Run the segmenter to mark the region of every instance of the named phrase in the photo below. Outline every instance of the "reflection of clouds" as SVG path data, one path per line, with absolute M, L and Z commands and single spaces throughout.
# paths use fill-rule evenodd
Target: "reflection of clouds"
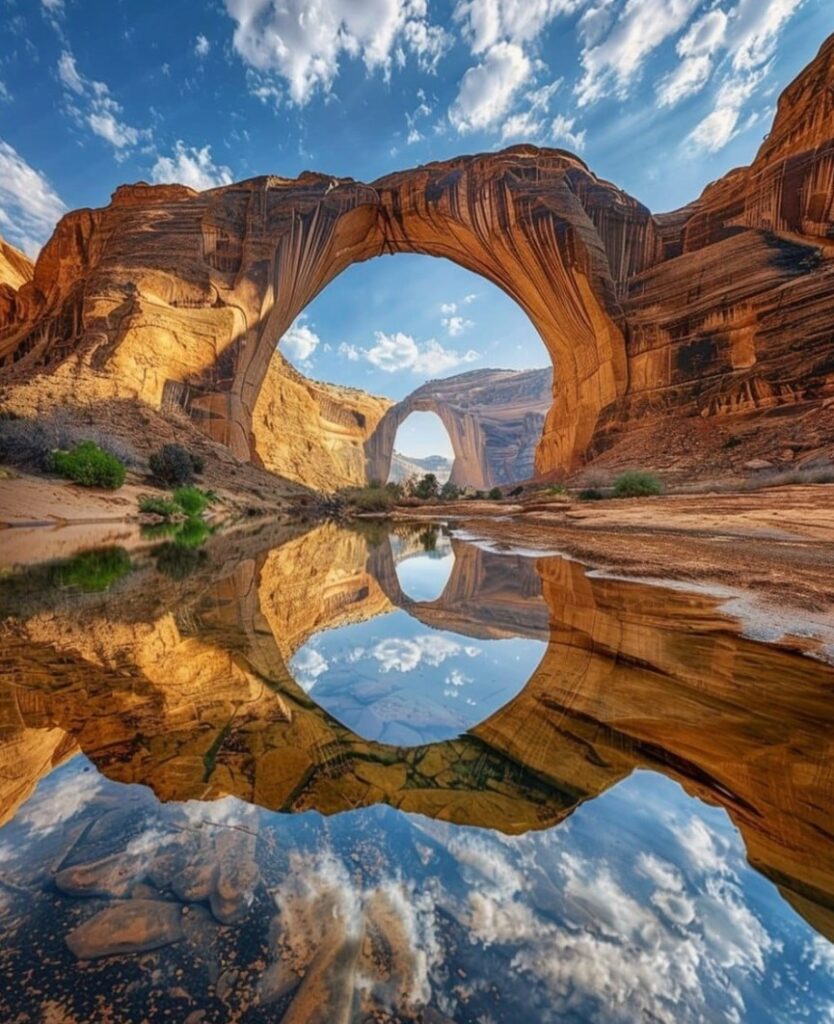
M 478 652 L 478 648 L 466 647 L 444 636 L 435 634 L 424 634 L 411 638 L 388 638 L 377 643 L 368 653 L 380 663 L 380 671 L 384 672 L 395 671 L 404 673 L 412 671 L 424 662 L 431 667 L 438 667 L 447 659 L 465 653 L 474 656 L 470 651 Z
M 61 829 L 64 824 L 81 812 L 98 795 L 102 788 L 102 780 L 100 776 L 92 773 L 81 775 L 74 772 L 69 772 L 50 782 L 47 788 L 39 788 L 18 814 L 16 821 L 25 826 L 32 835 L 47 835 Z
M 226 796 L 213 801 L 190 800 L 174 806 L 178 807 L 185 816 L 189 825 L 198 827 L 206 825 L 213 826 L 224 826 L 236 828 L 253 828 L 258 814 L 257 808 L 233 796 Z
M 318 678 L 328 670 L 328 662 L 319 651 L 311 647 L 304 647 L 292 659 L 290 665 L 291 673 L 302 688 L 308 692 L 313 688 Z

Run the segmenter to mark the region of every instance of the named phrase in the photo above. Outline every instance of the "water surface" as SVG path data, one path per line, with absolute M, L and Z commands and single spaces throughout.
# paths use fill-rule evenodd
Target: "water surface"
M 127 553 L 114 547 L 3 574 L 0 709 L 0 1019 L 79 1021 L 455 1021 L 823 1021 L 834 1014 L 834 850 L 831 839 L 834 670 L 819 661 L 752 640 L 705 595 L 590 577 L 574 562 L 485 549 L 436 529 L 352 530 L 328 524 L 307 531 L 272 528 L 212 537 L 196 548 L 169 540 Z

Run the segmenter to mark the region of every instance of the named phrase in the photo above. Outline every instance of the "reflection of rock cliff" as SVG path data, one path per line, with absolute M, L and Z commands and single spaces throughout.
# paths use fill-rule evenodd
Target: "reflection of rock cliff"
M 389 253 L 411 252 L 449 258 L 495 282 L 520 304 L 537 328 L 555 365 L 554 393 L 535 463 L 542 473 L 571 467 L 647 422 L 767 412 L 783 405 L 817 409 L 833 392 L 831 339 L 834 317 L 834 250 L 831 245 L 834 160 L 834 37 L 781 98 L 773 129 L 750 168 L 732 171 L 683 210 L 657 217 L 626 193 L 593 175 L 580 159 L 563 152 L 520 145 L 499 153 L 460 158 L 391 175 L 369 185 L 310 172 L 294 180 L 264 177 L 200 193 L 175 185 L 122 187 L 107 208 L 67 214 L 38 258 L 33 277 L 6 299 L 0 335 L 0 360 L 16 364 L 5 374 L 25 406 L 25 380 L 34 372 L 50 373 L 53 392 L 81 402 L 102 393 L 135 396 L 162 408 L 182 407 L 207 433 L 247 459 L 278 458 L 270 434 L 279 429 L 327 448 L 334 435 L 291 420 L 310 411 L 305 400 L 279 407 L 261 394 L 267 373 L 284 374 L 281 362 L 269 370 L 277 341 L 308 302 L 350 263 Z M 353 448 L 371 422 L 345 427 L 342 408 L 334 414 Z
M 364 741 L 322 711 L 289 676 L 285 658 L 316 629 L 380 614 L 402 600 L 386 541 L 369 552 L 363 539 L 328 526 L 263 552 L 256 537 L 240 542 L 216 577 L 209 571 L 177 586 L 139 571 L 123 592 L 80 608 L 31 610 L 21 621 L 3 626 L 1 715 L 3 805 L 11 811 L 40 774 L 78 745 L 112 779 L 149 784 L 163 799 L 216 798 L 229 793 L 274 809 L 332 812 L 380 802 L 444 819 L 516 832 L 555 824 L 581 800 L 595 796 L 639 766 L 664 773 L 694 794 L 724 806 L 742 831 L 751 861 L 771 877 L 810 920 L 827 932 L 834 930 L 834 846 L 830 832 L 832 796 L 828 775 L 821 769 L 833 756 L 832 669 L 807 658 L 743 638 L 709 598 L 586 576 L 579 565 L 551 558 L 528 562 L 456 544 L 455 570 L 441 599 L 408 609 L 423 620 L 479 637 L 548 629 L 550 641 L 543 661 L 518 697 L 470 733 L 454 741 L 404 750 Z
M 369 478 L 387 479 L 397 430 L 412 412 L 433 412 L 441 419 L 449 435 L 454 454 L 450 477 L 454 483 L 482 488 L 527 479 L 534 474 L 535 453 L 552 400 L 552 370 L 548 369 L 526 371 L 478 370 L 425 384 L 388 410 L 367 443 Z

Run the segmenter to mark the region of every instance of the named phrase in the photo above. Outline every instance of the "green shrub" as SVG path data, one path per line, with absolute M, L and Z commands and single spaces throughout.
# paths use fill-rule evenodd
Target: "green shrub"
M 425 501 L 437 497 L 439 492 L 439 485 L 436 475 L 432 473 L 426 473 L 417 483 L 414 489 L 414 496 Z
M 192 549 L 200 547 L 211 534 L 211 529 L 205 521 L 199 518 L 190 518 L 182 523 L 173 536 L 174 543 L 181 547 Z
M 167 519 L 178 514 L 180 510 L 176 504 L 171 500 L 155 496 L 142 496 L 139 500 L 139 509 L 141 513 L 158 515 Z
M 196 474 L 202 473 L 203 465 L 202 458 L 194 455 L 183 446 L 176 443 L 165 444 L 161 449 L 150 456 L 149 464 L 152 475 L 161 482 L 173 487 L 179 487 L 191 484 Z
M 500 500 L 503 498 L 503 494 L 502 489 L 496 486 L 491 489 L 488 493 L 488 498 L 491 500 Z
M 646 471 L 627 471 L 619 476 L 614 483 L 614 496 L 618 498 L 641 497 L 658 495 L 663 492 L 663 486 L 658 477 Z
M 590 501 L 603 500 L 605 496 L 601 491 L 596 488 L 587 488 L 580 490 L 578 496 L 580 501 Z
M 55 451 L 53 458 L 55 470 L 61 475 L 83 486 L 117 489 L 125 482 L 125 467 L 120 460 L 104 451 L 92 441 L 83 441 L 69 452 Z
M 200 517 L 209 503 L 210 495 L 195 487 L 179 487 L 173 493 L 173 501 L 189 518 Z
M 562 485 L 557 484 L 549 486 L 545 489 L 545 493 L 552 495 L 564 495 L 566 492 L 566 488 Z
M 461 497 L 461 492 L 457 485 L 450 481 L 446 481 L 442 486 L 440 490 L 440 496 L 443 501 L 452 501 L 457 500 Z

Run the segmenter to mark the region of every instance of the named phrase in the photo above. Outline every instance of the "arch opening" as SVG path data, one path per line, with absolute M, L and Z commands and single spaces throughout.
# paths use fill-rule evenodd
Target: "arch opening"
M 280 340 L 256 406 L 253 422 L 254 451 L 266 468 L 324 488 L 417 477 L 432 471 L 442 485 L 449 477 L 456 486 L 483 489 L 531 478 L 553 394 L 550 358 L 538 332 L 521 307 L 502 290 L 448 260 L 399 253 L 397 260 L 371 260 L 352 266 L 310 303 Z

